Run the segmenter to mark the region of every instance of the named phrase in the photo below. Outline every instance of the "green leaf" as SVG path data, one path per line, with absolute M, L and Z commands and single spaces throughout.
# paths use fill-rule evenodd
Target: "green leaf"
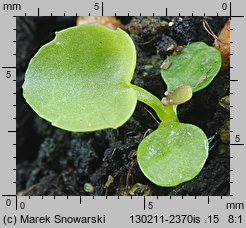
M 146 177 L 156 185 L 169 187 L 170 186 L 174 186 L 192 179 L 200 172 L 208 156 L 208 141 L 206 136 L 202 130 L 194 125 L 175 122 L 162 122 L 156 130 L 145 138 L 140 144 L 137 151 L 137 158 L 139 166 Z
M 171 65 L 166 69 L 161 70 L 162 77 L 167 85 L 169 91 L 175 90 L 177 88 L 184 85 L 189 85 L 193 88 L 193 92 L 199 91 L 209 85 L 212 80 L 216 76 L 220 69 L 222 61 L 220 52 L 215 48 L 208 45 L 202 42 L 194 42 L 184 48 L 180 54 L 176 55 L 172 55 L 169 60 L 165 60 L 162 65 L 166 65 L 167 61 L 171 61 Z
M 126 122 L 132 114 L 135 108 L 137 100 L 136 94 L 130 83 L 133 75 L 136 63 L 136 53 L 134 44 L 128 34 L 120 29 L 112 30 L 100 25 L 82 25 L 80 26 L 72 27 L 56 33 L 55 39 L 42 47 L 32 59 L 26 72 L 23 88 L 23 93 L 26 100 L 38 115 L 51 122 L 54 126 L 71 131 L 92 131 L 107 128 L 117 128 Z

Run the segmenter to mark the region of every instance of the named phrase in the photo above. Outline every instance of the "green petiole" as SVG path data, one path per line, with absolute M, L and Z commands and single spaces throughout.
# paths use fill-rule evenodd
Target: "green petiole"
M 161 121 L 171 120 L 172 121 L 178 121 L 177 112 L 176 113 L 177 106 L 175 105 L 164 106 L 160 100 L 155 96 L 144 89 L 135 85 L 132 85 L 132 88 L 135 90 L 137 97 L 138 100 L 146 104 L 152 108 L 156 113 L 158 117 Z

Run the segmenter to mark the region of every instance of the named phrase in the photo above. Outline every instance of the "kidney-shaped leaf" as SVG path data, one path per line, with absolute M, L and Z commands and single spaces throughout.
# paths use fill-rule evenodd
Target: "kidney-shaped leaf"
M 135 93 L 130 84 L 134 71 L 136 62 L 136 54 L 135 47 L 129 35 L 120 29 L 114 30 L 98 25 L 81 25 L 64 30 L 56 33 L 55 39 L 42 47 L 32 59 L 27 69 L 23 86 L 23 93 L 25 98 L 28 103 L 40 116 L 49 121 L 55 126 L 70 131 L 92 131 L 107 128 L 117 128 L 126 122 L 132 114 L 136 106 L 137 98 Z
M 207 86 L 213 79 L 217 74 L 220 69 L 222 61 L 220 52 L 215 48 L 208 45 L 202 42 L 194 42 L 184 48 L 180 54 L 171 56 L 163 62 L 163 65 L 166 65 L 168 60 L 171 63 L 167 69 L 162 69 L 161 72 L 163 79 L 167 85 L 169 91 L 175 90 L 177 88 L 184 85 L 189 85 L 193 88 L 193 92 L 199 91 Z
M 162 186 L 175 186 L 183 182 L 193 179 L 201 170 L 208 156 L 208 141 L 206 136 L 202 130 L 194 125 L 175 122 L 162 122 L 156 130 L 145 138 L 140 144 L 137 151 L 137 159 L 140 167 L 145 176 L 151 181 L 157 185 Z

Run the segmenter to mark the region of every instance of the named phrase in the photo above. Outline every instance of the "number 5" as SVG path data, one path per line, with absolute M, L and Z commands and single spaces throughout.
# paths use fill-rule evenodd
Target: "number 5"
M 236 135 L 235 138 L 235 142 L 238 142 L 236 143 L 240 142 L 240 135 Z
M 11 76 L 11 71 L 7 71 L 6 74 L 6 78 L 10 78 Z
M 94 6 L 94 10 L 99 10 L 99 3 L 95 3 Z

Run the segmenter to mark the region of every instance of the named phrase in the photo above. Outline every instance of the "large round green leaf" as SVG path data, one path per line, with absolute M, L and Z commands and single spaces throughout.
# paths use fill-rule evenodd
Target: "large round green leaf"
M 208 141 L 206 136 L 202 130 L 194 125 L 175 122 L 162 122 L 156 130 L 145 138 L 140 144 L 137 151 L 137 159 L 140 167 L 145 176 L 151 181 L 157 185 L 162 186 L 175 186 L 183 182 L 193 179 L 201 170 L 208 156 Z
M 134 44 L 128 34 L 120 29 L 112 30 L 100 25 L 82 25 L 80 26 L 72 27 L 56 33 L 55 39 L 42 47 L 32 59 L 27 69 L 23 86 L 23 93 L 26 100 L 38 115 L 51 122 L 54 126 L 71 131 L 92 131 L 107 128 L 117 128 L 126 122 L 132 114 L 136 106 L 137 98 L 135 93 L 130 84 L 134 71 L 136 62 L 136 53 Z
M 180 54 L 171 56 L 163 62 L 163 66 L 168 65 L 167 69 L 162 69 L 161 72 L 163 79 L 167 85 L 169 91 L 175 90 L 177 88 L 184 85 L 188 85 L 192 87 L 194 92 L 198 91 L 206 87 L 213 79 L 216 76 L 220 69 L 222 61 L 220 52 L 215 48 L 208 45 L 202 42 L 194 42 L 184 48 Z

